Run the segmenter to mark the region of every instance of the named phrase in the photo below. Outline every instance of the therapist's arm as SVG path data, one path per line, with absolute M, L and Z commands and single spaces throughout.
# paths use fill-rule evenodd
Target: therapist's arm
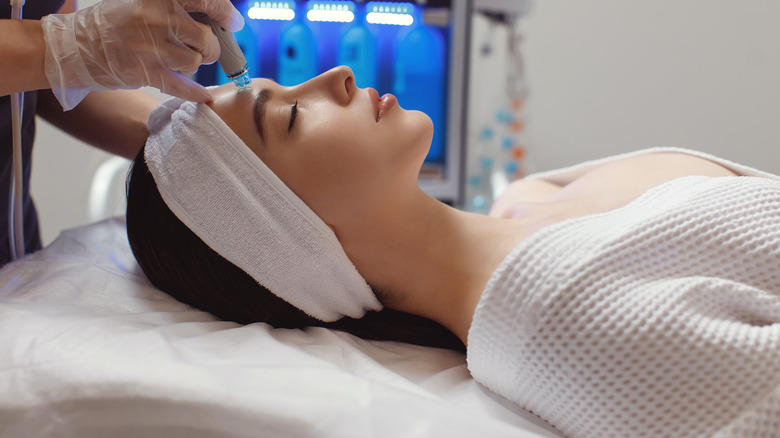
M 154 98 L 140 90 L 122 90 L 91 92 L 77 107 L 65 113 L 51 91 L 47 89 L 39 92 L 37 114 L 60 129 L 85 142 L 104 150 L 130 159 L 134 158 L 138 150 L 144 144 L 148 134 L 146 122 L 150 112 L 159 102 Z M 75 0 L 67 0 L 57 13 L 71 13 L 78 9 Z M 40 88 L 49 88 L 47 84 Z
M 40 20 L 22 20 L 0 19 L 0 57 L 3 61 L 0 65 L 0 96 L 7 95 L 18 92 L 50 88 L 45 72 L 45 59 L 46 47 Z M 77 0 L 66 0 L 57 13 L 71 13 L 77 10 Z M 8 8 L 8 1 L 3 5 Z
M 69 112 L 63 112 L 61 106 L 49 89 L 48 81 L 44 87 L 48 89 L 39 93 L 37 114 L 62 130 L 87 143 L 109 152 L 132 159 L 139 148 L 143 145 L 148 134 L 146 123 L 149 112 L 158 104 L 157 100 L 139 90 L 127 90 L 92 92 L 75 108 Z M 77 0 L 66 0 L 57 13 L 62 14 L 75 12 L 78 8 Z
M 141 90 L 119 90 L 92 92 L 77 106 L 72 110 L 65 112 L 50 90 L 41 90 L 39 94 L 37 114 L 60 129 L 85 142 L 108 152 L 132 159 L 148 138 L 147 118 L 152 109 L 159 104 L 158 100 Z
M 36 20 L 19 20 L 1 19 L 0 24 L 0 63 L 0 96 L 8 95 L 17 92 L 50 88 L 44 71 L 45 51 L 46 49 L 40 22 Z M 4 2 L 4 7 L 9 7 L 8 2 Z

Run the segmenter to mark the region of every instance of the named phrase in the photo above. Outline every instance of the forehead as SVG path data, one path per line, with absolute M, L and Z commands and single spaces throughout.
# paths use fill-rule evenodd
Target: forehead
M 278 86 L 274 81 L 263 78 L 253 78 L 250 87 L 238 88 L 232 83 L 228 83 L 215 87 L 210 88 L 210 91 L 214 99 L 210 104 L 218 104 L 220 105 L 237 101 L 247 95 L 251 95 L 253 99 L 261 89 L 268 88 L 273 88 Z
M 208 104 L 216 113 L 256 154 L 261 141 L 259 137 L 253 116 L 253 110 L 256 99 L 262 89 L 271 88 L 278 88 L 277 84 L 271 80 L 260 78 L 254 78 L 250 87 L 238 88 L 232 83 L 225 84 L 210 89 L 214 99 Z

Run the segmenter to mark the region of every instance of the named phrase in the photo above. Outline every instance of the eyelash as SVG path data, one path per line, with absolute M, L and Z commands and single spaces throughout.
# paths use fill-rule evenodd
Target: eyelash
M 295 121 L 297 116 L 298 110 L 298 101 L 296 101 L 292 107 L 291 109 L 290 120 L 288 128 L 288 133 L 290 132 L 293 127 Z

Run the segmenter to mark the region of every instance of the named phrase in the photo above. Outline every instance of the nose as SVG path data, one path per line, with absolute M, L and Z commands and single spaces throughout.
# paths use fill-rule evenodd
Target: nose
M 340 66 L 331 69 L 312 79 L 302 84 L 303 87 L 322 92 L 326 94 L 340 105 L 348 105 L 357 89 L 354 78 L 354 74 L 350 68 L 346 66 Z

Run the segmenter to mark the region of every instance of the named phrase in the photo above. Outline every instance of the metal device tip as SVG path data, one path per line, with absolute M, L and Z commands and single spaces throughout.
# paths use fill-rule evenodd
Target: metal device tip
M 248 71 L 246 71 L 241 74 L 237 76 L 235 76 L 231 78 L 234 84 L 239 88 L 248 87 L 251 85 L 251 80 L 249 76 Z

